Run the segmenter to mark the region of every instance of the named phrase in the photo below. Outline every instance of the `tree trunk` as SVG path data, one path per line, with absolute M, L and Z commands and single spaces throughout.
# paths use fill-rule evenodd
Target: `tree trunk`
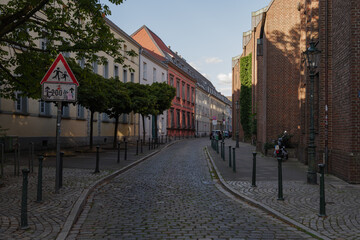
M 143 143 L 145 143 L 145 119 L 144 121 L 145 117 L 144 115 L 140 115 L 142 116 L 143 131 Z
M 157 115 L 153 115 L 155 119 L 155 138 L 156 144 L 158 141 L 158 134 L 157 119 Z
M 93 122 L 94 112 L 90 110 L 90 149 L 94 148 L 93 147 Z
M 114 150 L 117 146 L 116 147 L 117 143 L 118 130 L 119 116 L 118 114 L 115 118 L 114 134 L 113 145 Z

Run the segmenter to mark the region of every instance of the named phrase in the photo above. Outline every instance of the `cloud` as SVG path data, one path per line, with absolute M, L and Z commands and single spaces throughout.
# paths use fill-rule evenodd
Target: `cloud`
M 227 74 L 221 73 L 217 75 L 217 79 L 222 83 L 227 84 L 231 84 L 232 82 L 232 74 L 231 72 Z
M 206 57 L 205 62 L 209 64 L 215 63 L 219 63 L 223 62 L 223 60 L 216 57 L 209 57 L 211 58 L 207 58 Z

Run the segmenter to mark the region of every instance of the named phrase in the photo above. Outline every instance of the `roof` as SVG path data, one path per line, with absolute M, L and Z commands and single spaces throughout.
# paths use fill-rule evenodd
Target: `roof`
M 122 36 L 135 45 L 139 48 L 141 48 L 141 46 L 138 42 L 137 43 L 134 39 L 121 29 L 114 23 L 110 20 L 108 18 L 104 17 L 105 22 L 115 31 L 117 32 Z

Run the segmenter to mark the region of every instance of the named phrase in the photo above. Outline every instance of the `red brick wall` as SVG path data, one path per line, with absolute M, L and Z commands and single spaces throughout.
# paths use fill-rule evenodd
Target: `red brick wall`
M 297 10 L 298 0 L 275 0 L 272 4 L 267 12 L 264 31 L 264 40 L 263 73 L 265 85 L 266 92 L 263 96 L 264 101 L 266 101 L 266 112 L 262 112 L 266 118 L 266 141 L 270 141 L 275 138 L 285 130 L 294 135 L 292 139 L 293 143 L 299 143 L 300 110 L 299 101 L 300 96 L 298 91 L 300 80 L 299 74 L 300 68 L 300 51 L 299 47 L 300 37 L 300 12 Z
M 355 0 L 332 0 L 331 17 L 332 59 L 332 102 L 331 106 L 332 112 L 331 118 L 332 124 L 331 130 L 333 139 L 330 150 L 330 162 L 329 166 L 331 172 L 349 182 L 360 183 L 360 149 L 359 145 L 360 141 L 360 123 L 359 119 L 360 111 L 360 102 L 358 92 L 360 89 L 360 45 L 359 41 L 360 37 L 360 2 Z

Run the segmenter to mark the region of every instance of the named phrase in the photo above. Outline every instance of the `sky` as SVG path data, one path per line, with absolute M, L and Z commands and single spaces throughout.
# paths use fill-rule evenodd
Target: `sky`
M 242 33 L 251 30 L 251 13 L 267 6 L 272 0 L 155 0 L 125 0 L 123 4 L 119 5 L 114 5 L 105 0 L 100 1 L 109 6 L 112 14 L 108 18 L 129 35 L 133 33 L 142 26 L 145 25 L 162 39 L 167 46 L 171 46 L 171 50 L 179 54 L 193 67 L 207 78 L 215 86 L 216 90 L 225 96 L 231 96 L 231 87 L 232 57 L 239 56 L 242 52 Z

